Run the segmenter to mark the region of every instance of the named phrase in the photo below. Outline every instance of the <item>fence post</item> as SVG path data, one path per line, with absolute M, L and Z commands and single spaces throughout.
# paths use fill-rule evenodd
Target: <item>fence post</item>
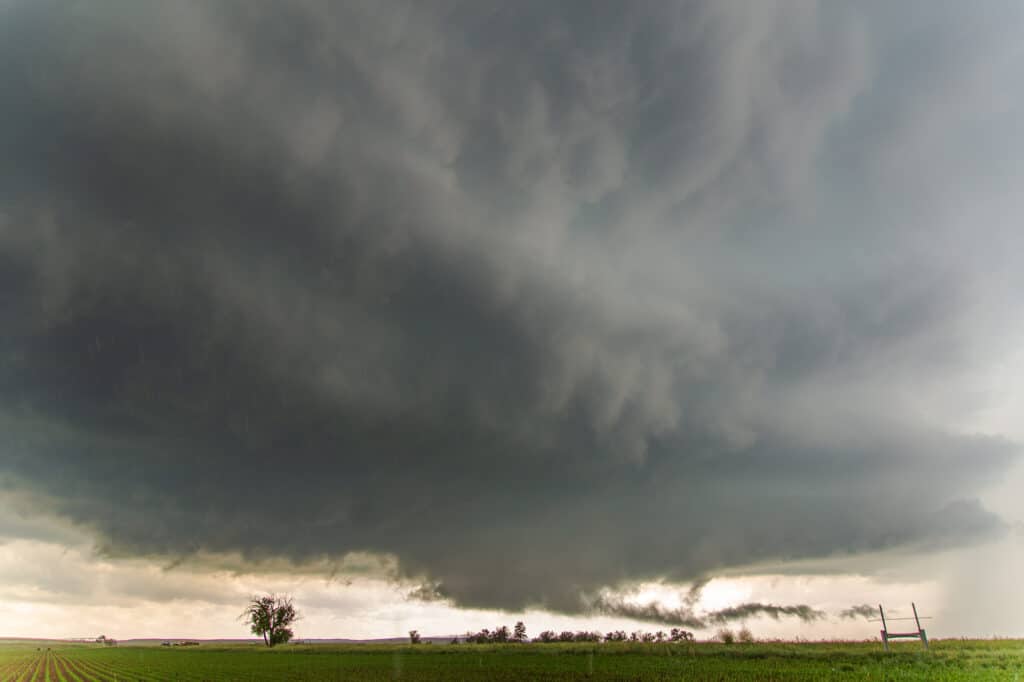
M 882 624 L 881 637 L 883 642 L 884 648 L 887 652 L 889 650 L 887 628 L 885 621 L 884 611 L 881 604 L 879 604 L 879 610 Z
M 912 601 L 912 608 L 920 637 L 923 643 L 925 650 L 929 650 L 929 646 L 926 633 L 924 629 L 921 626 L 917 611 L 916 610 L 916 606 Z
M 889 640 L 901 638 L 919 639 L 922 643 L 924 649 L 929 650 L 929 645 L 926 631 L 921 625 L 921 618 L 916 609 L 916 604 L 912 603 L 913 618 L 896 618 L 891 620 L 913 620 L 916 625 L 916 630 L 912 632 L 899 631 L 893 632 L 889 632 L 888 625 L 885 615 L 883 606 L 879 603 L 878 608 L 882 627 L 880 634 L 884 647 L 885 651 L 889 651 Z

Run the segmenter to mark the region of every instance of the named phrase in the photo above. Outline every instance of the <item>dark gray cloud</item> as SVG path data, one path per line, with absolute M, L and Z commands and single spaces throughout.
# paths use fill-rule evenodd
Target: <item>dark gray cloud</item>
M 656 603 L 638 604 L 617 598 L 605 598 L 596 599 L 591 607 L 599 614 L 629 618 L 635 620 L 700 629 L 723 625 L 737 621 L 742 621 L 761 616 L 767 616 L 777 620 L 783 617 L 793 617 L 805 622 L 810 622 L 824 618 L 826 614 L 808 605 L 780 605 L 749 602 L 718 610 L 700 612 L 687 605 L 680 608 L 670 608 Z
M 859 604 L 843 610 L 839 614 L 841 618 L 848 619 L 853 619 L 860 618 L 869 619 L 873 618 L 876 613 L 876 607 L 869 604 Z
M 947 430 L 913 406 L 933 385 L 970 367 L 972 289 L 944 264 L 884 260 L 863 268 L 818 202 L 816 167 L 837 124 L 871 88 L 864 22 L 810 5 L 731 7 L 720 4 L 520 3 L 503 9 L 481 3 L 109 3 L 95 6 L 23 1 L 0 9 L 0 170 L 0 391 L 1 477 L 10 488 L 38 496 L 40 506 L 94 530 L 107 553 L 169 557 L 236 551 L 249 560 L 320 560 L 359 550 L 395 556 L 400 576 L 428 580 L 437 594 L 467 606 L 585 610 L 588 592 L 641 579 L 688 580 L 723 567 L 909 545 L 928 547 L 968 541 L 1003 531 L 1003 523 L 971 499 L 1009 466 L 1011 443 Z M 888 237 L 865 229 L 864 245 Z

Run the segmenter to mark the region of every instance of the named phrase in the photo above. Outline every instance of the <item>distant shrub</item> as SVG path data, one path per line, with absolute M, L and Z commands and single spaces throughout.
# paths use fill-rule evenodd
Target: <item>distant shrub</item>
M 693 633 L 688 631 L 677 628 L 673 628 L 670 633 L 670 640 L 674 642 L 681 642 L 683 641 L 690 642 L 694 641 L 694 637 Z
M 754 637 L 752 633 L 747 627 L 742 627 L 737 634 L 737 638 L 740 643 L 749 644 L 755 641 Z
M 716 633 L 716 638 L 724 644 L 731 645 L 736 641 L 736 637 L 732 630 L 726 628 L 722 628 Z

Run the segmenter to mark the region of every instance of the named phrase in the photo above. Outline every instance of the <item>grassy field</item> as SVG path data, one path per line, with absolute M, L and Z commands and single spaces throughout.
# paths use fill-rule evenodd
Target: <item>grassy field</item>
M 175 648 L 140 646 L 103 647 L 95 645 L 21 642 L 0 644 L 0 680 L 66 682 L 148 680 L 728 680 L 1024 680 L 1024 640 L 947 640 L 934 642 L 930 652 L 921 652 L 919 644 L 898 643 L 891 654 L 882 652 L 880 643 L 780 643 L 737 645 L 707 644 L 594 644 L 411 646 L 383 645 L 333 645 L 283 646 L 272 650 L 246 645 Z

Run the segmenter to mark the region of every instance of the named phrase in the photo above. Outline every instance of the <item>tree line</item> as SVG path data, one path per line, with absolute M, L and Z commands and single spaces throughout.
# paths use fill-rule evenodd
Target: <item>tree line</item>
M 598 631 L 561 631 L 545 630 L 531 640 L 527 635 L 526 625 L 521 621 L 517 621 L 513 628 L 503 625 L 491 630 L 485 628 L 477 632 L 466 632 L 461 642 L 481 644 L 581 642 L 632 642 L 651 643 L 695 641 L 693 632 L 674 627 L 668 632 L 661 630 L 655 632 L 635 631 L 628 633 L 623 630 L 610 631 L 603 634 Z M 249 625 L 252 633 L 262 637 L 267 648 L 289 642 L 293 637 L 292 624 L 301 617 L 295 608 L 289 595 L 252 596 L 246 608 L 239 617 Z M 718 632 L 716 638 L 725 644 L 754 642 L 754 638 L 748 629 L 744 627 L 737 634 L 724 628 Z M 410 644 L 421 644 L 421 636 L 417 630 L 410 630 L 409 634 Z M 111 644 L 116 642 L 102 636 L 96 641 Z M 460 638 L 455 636 L 450 643 L 459 644 Z
M 679 628 L 673 628 L 668 632 L 660 630 L 655 632 L 637 631 L 628 633 L 622 630 L 612 631 L 603 634 L 598 631 L 565 631 L 557 632 L 550 630 L 543 631 L 531 640 L 527 635 L 526 628 L 523 622 L 519 620 L 511 630 L 505 624 L 492 630 L 485 628 L 477 632 L 468 632 L 462 637 L 461 642 L 473 644 L 495 644 L 532 642 L 537 643 L 578 642 L 639 642 L 648 643 L 671 642 L 691 642 L 695 640 L 693 633 Z M 414 629 L 410 634 L 410 644 L 420 644 L 420 636 Z M 456 636 L 450 643 L 459 645 L 460 639 Z

